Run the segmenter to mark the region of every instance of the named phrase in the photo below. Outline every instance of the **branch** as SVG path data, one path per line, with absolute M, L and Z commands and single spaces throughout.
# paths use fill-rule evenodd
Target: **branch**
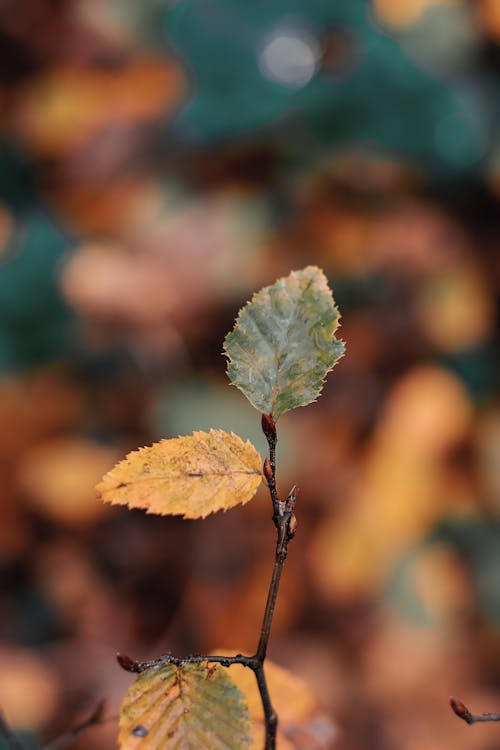
M 470 725 L 481 722 L 496 722 L 500 721 L 500 713 L 484 712 L 486 713 L 476 714 L 472 713 L 462 701 L 456 698 L 452 697 L 450 699 L 450 706 L 456 715 Z
M 108 721 L 112 720 L 117 717 L 109 717 L 105 719 L 103 717 L 106 705 L 104 701 L 100 701 L 96 706 L 88 718 L 53 740 L 43 746 L 40 750 L 61 750 L 73 744 L 77 739 L 80 733 L 93 726 L 98 726 Z
M 9 725 L 1 709 L 0 710 L 0 734 L 5 740 L 8 750 L 24 750 L 23 746 Z
M 250 668 L 254 670 L 259 666 L 255 656 L 247 656 L 240 654 L 233 656 L 205 655 L 191 655 L 184 657 L 179 657 L 169 654 L 163 655 L 153 660 L 142 662 L 135 661 L 129 656 L 118 653 L 116 657 L 119 664 L 124 670 L 134 673 L 141 673 L 152 668 L 157 668 L 167 664 L 172 664 L 179 666 L 188 663 L 199 663 L 203 662 L 218 663 L 225 667 L 229 667 L 233 664 L 239 664 Z
M 278 717 L 272 704 L 265 675 L 263 662 L 260 662 L 257 669 L 254 670 L 264 712 L 265 734 L 265 741 L 264 750 L 274 750 L 276 746 L 276 740 L 278 721 Z
M 273 521 L 277 530 L 277 541 L 274 564 L 262 623 L 259 641 L 255 657 L 258 663 L 258 668 L 254 670 L 264 712 L 266 738 L 265 743 L 265 750 L 275 750 L 278 719 L 270 698 L 264 670 L 264 666 L 279 587 L 284 566 L 288 551 L 288 544 L 295 534 L 296 528 L 296 522 L 294 511 L 296 498 L 294 486 L 289 494 L 285 503 L 279 500 L 276 487 L 276 451 L 277 435 L 275 422 L 270 415 L 263 414 L 261 421 L 262 430 L 267 440 L 269 449 L 269 457 L 264 460 L 263 472 L 266 479 L 273 508 Z

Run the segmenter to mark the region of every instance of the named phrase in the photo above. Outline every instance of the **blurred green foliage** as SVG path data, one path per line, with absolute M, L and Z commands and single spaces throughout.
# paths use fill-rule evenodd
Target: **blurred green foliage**
M 68 340 L 68 326 L 69 312 L 58 289 L 56 276 L 58 263 L 67 247 L 67 242 L 52 221 L 40 212 L 22 217 L 9 244 L 4 250 L 5 256 L 0 273 L 0 368 L 6 371 L 35 366 L 59 358 L 70 348 Z
M 475 167 L 486 147 L 484 127 L 473 108 L 475 102 L 464 102 L 465 85 L 460 81 L 441 81 L 426 74 L 410 59 L 396 39 L 385 33 L 375 21 L 365 0 L 354 0 L 349 3 L 333 3 L 325 0 L 261 3 L 190 0 L 165 11 L 161 31 L 187 63 L 193 82 L 191 101 L 179 119 L 179 132 L 196 139 L 249 138 L 264 128 L 293 150 L 307 148 L 310 153 L 322 148 L 336 148 L 353 142 L 370 143 L 393 153 L 416 159 L 432 170 L 452 172 Z M 270 35 L 286 33 L 288 29 L 306 30 L 323 42 L 343 47 L 338 61 L 323 61 L 318 71 L 305 86 L 292 87 L 266 78 L 259 66 L 259 52 Z

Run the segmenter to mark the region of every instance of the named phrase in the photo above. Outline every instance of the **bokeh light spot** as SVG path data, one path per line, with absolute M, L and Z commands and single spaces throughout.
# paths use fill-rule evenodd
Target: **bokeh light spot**
M 298 28 L 278 28 L 266 41 L 259 54 L 259 67 L 264 76 L 270 80 L 288 87 L 300 88 L 308 84 L 313 77 L 317 69 L 321 51 L 319 43 L 315 36 L 304 29 Z

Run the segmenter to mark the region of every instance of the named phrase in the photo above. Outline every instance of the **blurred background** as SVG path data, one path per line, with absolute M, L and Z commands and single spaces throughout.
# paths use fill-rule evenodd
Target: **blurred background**
M 322 266 L 341 311 L 346 352 L 317 403 L 280 419 L 278 485 L 283 496 L 297 483 L 299 533 L 291 546 L 271 640 L 271 657 L 314 687 L 320 707 L 287 731 L 290 748 L 355 750 L 486 750 L 499 746 L 497 725 L 464 726 L 447 707 L 453 693 L 477 711 L 500 709 L 500 406 L 498 341 L 500 268 L 500 0 L 141 0 L 3 0 L 0 4 L 0 581 L 0 704 L 29 749 L 73 726 L 103 697 L 114 715 L 131 678 L 114 663 L 116 650 L 144 660 L 169 650 L 181 654 L 222 648 L 251 652 L 256 644 L 273 556 L 274 534 L 265 489 L 247 506 L 194 523 L 103 506 L 94 500 L 94 484 L 127 451 L 163 438 L 218 426 L 249 438 L 264 453 L 258 415 L 226 378 L 221 344 L 239 309 L 256 289 L 307 264 Z M 77 747 L 104 750 L 115 746 L 116 721 L 82 735 Z

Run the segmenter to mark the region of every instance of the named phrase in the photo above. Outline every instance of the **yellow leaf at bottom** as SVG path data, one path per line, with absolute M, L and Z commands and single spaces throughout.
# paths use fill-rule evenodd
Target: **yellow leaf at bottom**
M 120 750 L 171 750 L 183 748 L 187 750 L 229 749 L 246 750 L 251 747 L 250 718 L 241 692 L 233 682 L 225 669 L 215 664 L 203 662 L 198 664 L 168 665 L 150 669 L 139 676 L 129 689 L 121 706 L 119 741 Z
M 251 443 L 245 442 L 235 434 L 213 429 L 208 432 L 194 432 L 193 435 L 164 440 L 131 453 L 111 470 L 95 488 L 103 502 L 126 505 L 130 508 L 140 508 L 152 513 L 163 515 L 181 515 L 185 518 L 202 518 L 213 512 L 228 509 L 238 504 L 245 504 L 253 497 L 261 481 L 261 458 Z

